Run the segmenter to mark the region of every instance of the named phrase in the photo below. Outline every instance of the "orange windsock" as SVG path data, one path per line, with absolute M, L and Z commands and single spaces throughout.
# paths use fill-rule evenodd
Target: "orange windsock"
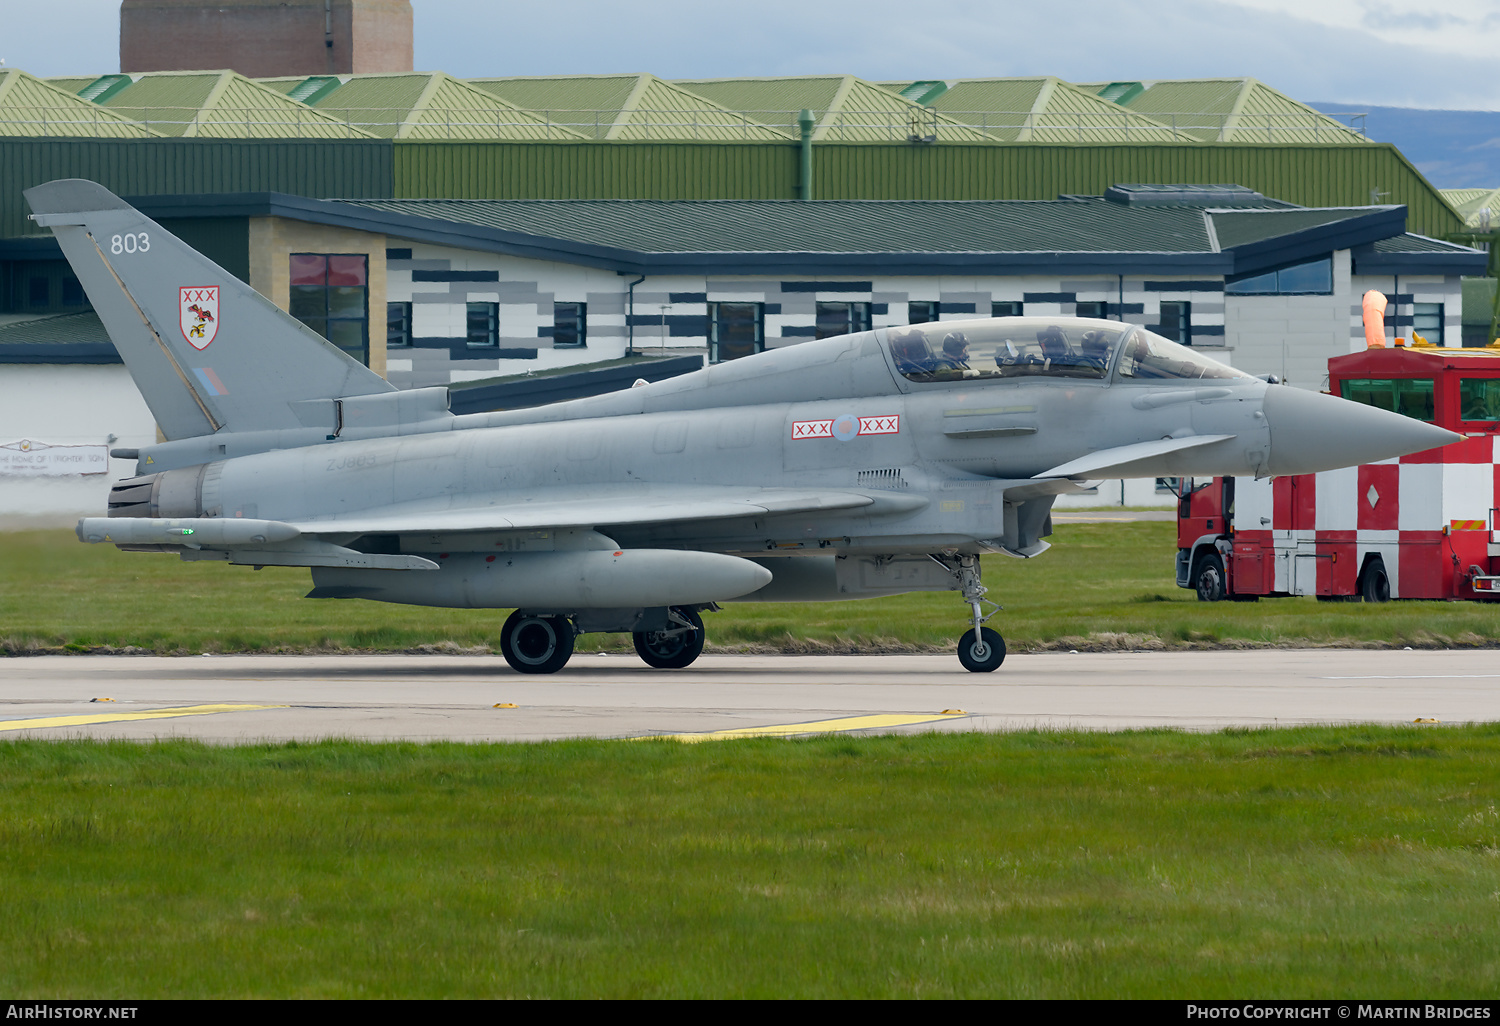
M 1386 296 L 1379 291 L 1369 290 L 1364 295 L 1362 303 L 1363 311 L 1363 319 L 1367 348 L 1385 348 L 1384 313 L 1388 304 Z

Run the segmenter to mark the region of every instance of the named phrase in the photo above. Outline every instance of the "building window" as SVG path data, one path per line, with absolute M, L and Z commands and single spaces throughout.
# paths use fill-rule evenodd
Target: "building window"
M 466 308 L 466 336 L 468 345 L 472 348 L 485 347 L 499 347 L 498 302 L 469 302 Z
M 1076 303 L 1075 315 L 1079 317 L 1103 319 L 1107 317 L 1107 303 L 1103 301 L 1085 301 Z
M 290 254 L 290 314 L 352 357 L 368 366 L 368 256 L 364 254 L 304 254 Z
M 816 320 L 815 337 L 819 339 L 870 330 L 871 320 L 871 304 L 867 302 L 817 302 L 816 307 Z
M 913 301 L 908 303 L 908 323 L 914 324 L 934 322 L 940 320 L 940 303 L 936 301 Z
M 586 346 L 586 303 L 554 303 L 554 319 L 553 342 L 554 348 L 578 348 Z
M 50 279 L 44 276 L 33 276 L 29 278 L 28 289 L 28 305 L 33 308 L 44 308 L 50 306 Z
M 1435 345 L 1440 346 L 1444 345 L 1444 303 L 1413 303 L 1413 331 Z
M 1156 333 L 1172 341 L 1187 345 L 1191 343 L 1191 303 L 1186 301 L 1161 301 L 1160 306 L 1160 324 L 1154 328 Z
M 387 303 L 387 348 L 410 347 L 412 338 L 412 304 L 408 302 Z
M 722 362 L 750 355 L 764 350 L 764 303 L 708 303 L 710 362 Z
M 1327 295 L 1332 293 L 1332 256 L 1271 271 L 1252 275 L 1234 276 L 1226 279 L 1225 293 L 1229 295 Z
M 997 301 L 991 303 L 991 317 L 1018 317 L 1023 315 L 1023 303 L 1018 301 Z

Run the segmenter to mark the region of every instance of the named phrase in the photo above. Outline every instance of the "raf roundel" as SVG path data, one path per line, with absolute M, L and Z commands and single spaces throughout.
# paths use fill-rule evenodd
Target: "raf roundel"
M 179 302 L 180 328 L 186 341 L 197 350 L 206 349 L 216 336 L 219 325 L 219 286 L 179 287 Z

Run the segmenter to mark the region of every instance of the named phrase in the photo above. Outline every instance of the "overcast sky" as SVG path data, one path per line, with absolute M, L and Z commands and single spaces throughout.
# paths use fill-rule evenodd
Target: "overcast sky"
M 1059 0 L 1044 4 L 1033 0 L 791 0 L 638 0 L 631 4 L 577 0 L 513 3 L 496 0 L 415 0 L 415 66 L 465 77 L 649 71 L 665 78 L 848 73 L 875 80 L 1052 74 L 1075 81 L 1254 76 L 1301 100 L 1500 111 L 1500 80 L 1493 57 L 1500 53 L 1500 0 L 1444 0 L 1441 11 L 1411 0 Z M 118 71 L 118 0 L 0 0 L 0 59 L 41 76 Z

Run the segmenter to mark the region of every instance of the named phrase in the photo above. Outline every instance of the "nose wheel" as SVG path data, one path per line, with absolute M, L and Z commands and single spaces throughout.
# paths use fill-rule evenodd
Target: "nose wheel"
M 998 668 L 1005 658 L 1006 650 L 1002 637 L 995 631 L 986 627 L 981 627 L 977 630 L 971 629 L 960 638 L 958 653 L 959 660 L 963 667 L 971 672 L 990 672 Z
M 984 597 L 988 590 L 981 584 L 979 556 L 962 555 L 947 558 L 931 557 L 951 573 L 957 579 L 962 597 L 970 606 L 973 626 L 960 639 L 958 650 L 959 662 L 969 672 L 992 672 L 1003 663 L 1006 653 L 1004 641 L 999 633 L 982 625 L 1002 607 Z M 982 604 L 994 607 L 987 614 L 982 611 Z

